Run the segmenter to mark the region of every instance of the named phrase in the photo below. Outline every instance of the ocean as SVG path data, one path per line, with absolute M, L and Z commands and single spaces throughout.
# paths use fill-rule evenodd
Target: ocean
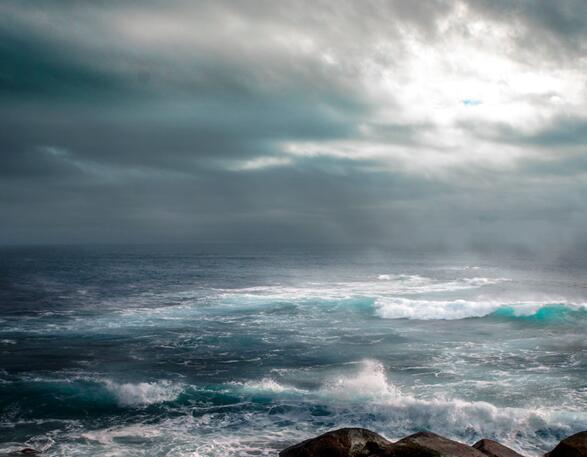
M 30 446 L 50 456 L 275 456 L 283 447 L 341 426 L 367 427 L 393 440 L 426 429 L 470 444 L 483 437 L 495 439 L 529 456 L 540 455 L 562 438 L 587 428 L 587 266 L 578 262 L 537 261 L 523 256 L 489 257 L 399 253 L 381 248 L 211 245 L 181 246 L 8 247 L 0 249 L 0 454 Z

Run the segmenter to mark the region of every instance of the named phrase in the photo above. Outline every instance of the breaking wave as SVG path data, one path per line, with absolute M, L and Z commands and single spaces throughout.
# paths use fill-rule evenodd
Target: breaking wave
M 176 399 L 184 389 L 183 385 L 176 384 L 169 381 L 130 383 L 116 383 L 110 380 L 102 381 L 109 392 L 113 394 L 119 404 L 125 406 L 139 406 L 172 401 Z
M 36 408 L 39 417 L 50 417 L 59 418 L 91 412 L 96 415 L 110 414 L 122 408 L 142 408 L 153 405 L 176 401 L 186 388 L 184 385 L 165 380 L 156 382 L 120 383 L 109 379 L 91 376 L 65 378 L 67 379 L 37 378 L 8 378 L 3 384 L 3 390 L 0 394 L 0 411 L 14 408 L 13 399 L 20 398 L 19 411 L 22 418 L 27 418 L 29 408 Z
M 574 313 L 586 313 L 587 305 L 578 303 L 554 303 L 542 302 L 505 304 L 499 301 L 469 300 L 460 299 L 454 300 L 435 300 L 411 299 L 400 297 L 385 297 L 376 299 L 374 305 L 377 316 L 388 319 L 449 320 L 493 316 L 491 317 L 532 319 L 540 321 L 551 321 L 565 318 Z
M 522 451 L 534 454 L 550 447 L 563 437 L 587 427 L 587 413 L 549 410 L 540 408 L 530 409 L 506 407 L 501 408 L 485 401 L 468 401 L 452 398 L 420 399 L 409 393 L 405 393 L 388 379 L 383 365 L 374 359 L 360 362 L 358 370 L 328 379 L 317 391 L 309 392 L 265 379 L 255 385 L 257 390 L 267 386 L 267 393 L 276 394 L 300 395 L 300 401 L 325 405 L 336 422 L 332 426 L 354 425 L 365 426 L 379 431 L 391 439 L 396 439 L 419 430 L 430 430 L 463 441 L 472 442 L 483 437 L 498 440 Z M 536 447 L 528 448 L 528 443 L 536 443 Z
M 363 360 L 340 373 L 328 375 L 314 388 L 299 387 L 282 380 L 269 377 L 241 382 L 232 382 L 212 387 L 183 385 L 169 381 L 129 383 L 118 383 L 111 380 L 74 381 L 70 387 L 78 391 L 73 395 L 64 398 L 62 385 L 58 397 L 64 403 L 81 395 L 90 396 L 96 401 L 115 402 L 119 407 L 140 408 L 170 401 L 179 416 L 161 422 L 120 425 L 81 432 L 81 442 L 75 444 L 81 455 L 93 455 L 99 446 L 116 451 L 120 440 L 132 440 L 154 449 L 162 435 L 169 436 L 174 446 L 199 455 L 273 455 L 287 444 L 329 429 L 345 426 L 361 426 L 376 430 L 392 440 L 425 429 L 466 442 L 472 442 L 482 437 L 495 439 L 530 455 L 536 455 L 550 448 L 563 437 L 587 427 L 587 413 L 554 410 L 545 408 L 524 408 L 500 407 L 485 401 L 467 401 L 456 398 L 421 398 L 393 383 L 388 377 L 384 365 L 376 360 Z M 265 448 L 266 453 L 258 454 L 260 448 Z M 292 426 L 297 423 L 297 432 Z
M 327 283 L 308 283 L 298 287 L 277 285 L 269 286 L 260 286 L 236 289 L 217 289 L 218 297 L 223 302 L 227 304 L 247 304 L 264 303 L 277 301 L 338 300 L 365 297 L 377 298 L 398 295 L 413 295 L 431 293 L 454 292 L 464 290 L 476 289 L 486 286 L 498 284 L 509 280 L 505 278 L 498 278 L 478 277 L 443 280 L 418 275 L 396 274 L 382 274 L 377 276 L 377 281 L 358 281 Z

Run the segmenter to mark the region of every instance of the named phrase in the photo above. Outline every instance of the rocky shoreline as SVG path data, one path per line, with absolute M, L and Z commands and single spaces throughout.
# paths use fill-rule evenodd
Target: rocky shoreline
M 344 428 L 331 431 L 287 448 L 280 452 L 279 457 L 525 457 L 517 452 L 493 440 L 483 439 L 471 446 L 452 440 L 430 432 L 420 432 L 402 439 L 396 442 L 392 442 L 372 431 L 360 428 Z M 587 430 L 573 435 L 563 440 L 543 457 L 587 457 Z

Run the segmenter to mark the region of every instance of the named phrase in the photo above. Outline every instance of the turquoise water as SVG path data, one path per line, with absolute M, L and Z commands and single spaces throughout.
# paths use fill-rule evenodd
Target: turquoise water
M 368 427 L 394 439 L 425 428 L 470 443 L 482 437 L 495 438 L 530 455 L 539 455 L 564 436 L 587 428 L 587 325 L 585 267 L 578 264 L 538 263 L 531 259 L 486 259 L 439 256 L 408 256 L 377 249 L 269 248 L 220 246 L 204 247 L 141 247 L 45 248 L 4 248 L 0 253 L 0 453 L 27 446 L 43 449 L 48 456 L 221 456 L 274 455 L 283 447 L 331 428 L 350 425 Z

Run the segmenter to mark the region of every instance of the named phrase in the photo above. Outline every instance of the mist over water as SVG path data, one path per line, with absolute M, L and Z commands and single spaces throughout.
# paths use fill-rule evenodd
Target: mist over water
M 578 263 L 551 264 L 520 258 L 482 259 L 464 256 L 410 255 L 375 249 L 331 248 L 277 248 L 219 245 L 202 248 L 178 246 L 3 248 L 0 257 L 0 453 L 29 446 L 44 450 L 46 455 L 205 456 L 275 455 L 285 446 L 338 426 L 367 426 L 392 440 L 423 429 L 471 443 L 482 437 L 496 439 L 530 455 L 542 454 L 564 436 L 587 428 L 587 344 L 583 335 L 587 319 L 586 268 Z

